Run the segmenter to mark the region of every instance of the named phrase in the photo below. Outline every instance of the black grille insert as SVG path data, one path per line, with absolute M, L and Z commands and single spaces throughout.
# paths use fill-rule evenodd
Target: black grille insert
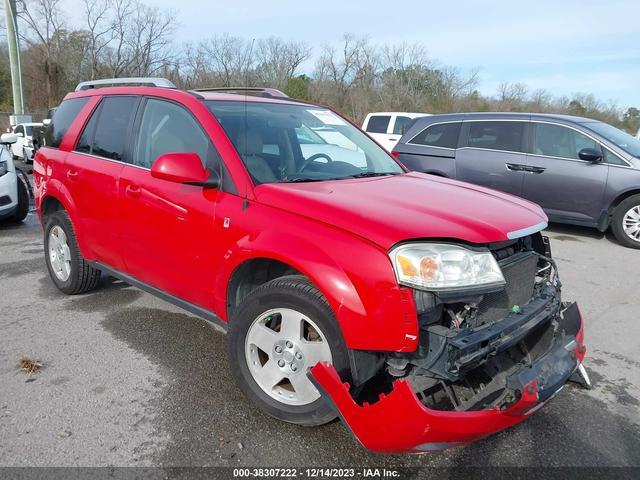
M 7 205 L 11 203 L 11 199 L 10 197 L 5 195 L 6 196 L 0 196 L 0 206 L 3 206 Z

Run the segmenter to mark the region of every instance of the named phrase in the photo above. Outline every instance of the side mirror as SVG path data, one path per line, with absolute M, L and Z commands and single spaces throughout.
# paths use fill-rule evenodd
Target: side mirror
M 151 175 L 156 178 L 172 182 L 200 186 L 208 188 L 217 188 L 220 182 L 216 179 L 211 179 L 208 170 L 203 166 L 200 158 L 196 153 L 188 152 L 175 152 L 160 155 L 153 164 L 151 170 Z
M 7 145 L 9 144 L 13 144 L 17 142 L 17 134 L 13 133 L 5 133 L 0 136 L 0 143 L 3 144 Z
M 601 150 L 592 148 L 585 148 L 580 150 L 578 155 L 580 159 L 591 162 L 595 163 L 601 161 L 603 156 Z

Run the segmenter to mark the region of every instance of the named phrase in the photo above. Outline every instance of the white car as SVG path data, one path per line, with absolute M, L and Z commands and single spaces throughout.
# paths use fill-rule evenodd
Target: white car
M 13 158 L 17 159 L 21 159 L 26 163 L 32 162 L 34 154 L 33 141 L 33 136 L 34 130 L 42 127 L 43 123 L 20 123 L 14 128 L 13 133 L 17 136 L 17 140 L 11 147 Z
M 17 139 L 16 135 L 12 133 L 7 133 L 0 136 L 0 220 L 21 221 L 27 216 L 29 210 L 30 190 L 28 179 L 24 173 L 20 170 L 15 168 L 11 152 L 11 147 L 16 143 Z
M 403 112 L 376 112 L 367 114 L 362 127 L 366 132 L 386 149 L 391 152 L 401 137 L 415 118 L 427 116 L 431 114 Z

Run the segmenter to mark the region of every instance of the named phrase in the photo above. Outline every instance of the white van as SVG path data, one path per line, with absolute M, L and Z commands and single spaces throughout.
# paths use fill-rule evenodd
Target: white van
M 402 112 L 374 112 L 367 115 L 364 121 L 362 128 L 379 143 L 390 152 L 415 118 L 427 116 L 431 114 Z

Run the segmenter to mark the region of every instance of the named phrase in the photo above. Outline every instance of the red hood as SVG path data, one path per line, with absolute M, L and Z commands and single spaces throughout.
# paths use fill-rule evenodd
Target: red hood
M 330 224 L 370 240 L 386 249 L 401 241 L 424 238 L 441 238 L 458 239 L 473 243 L 486 243 L 507 240 L 510 233 L 547 222 L 547 217 L 538 205 L 514 196 L 474 185 L 415 172 L 401 175 L 363 179 L 299 183 L 285 183 L 263 184 L 255 189 L 257 200 L 261 203 Z

